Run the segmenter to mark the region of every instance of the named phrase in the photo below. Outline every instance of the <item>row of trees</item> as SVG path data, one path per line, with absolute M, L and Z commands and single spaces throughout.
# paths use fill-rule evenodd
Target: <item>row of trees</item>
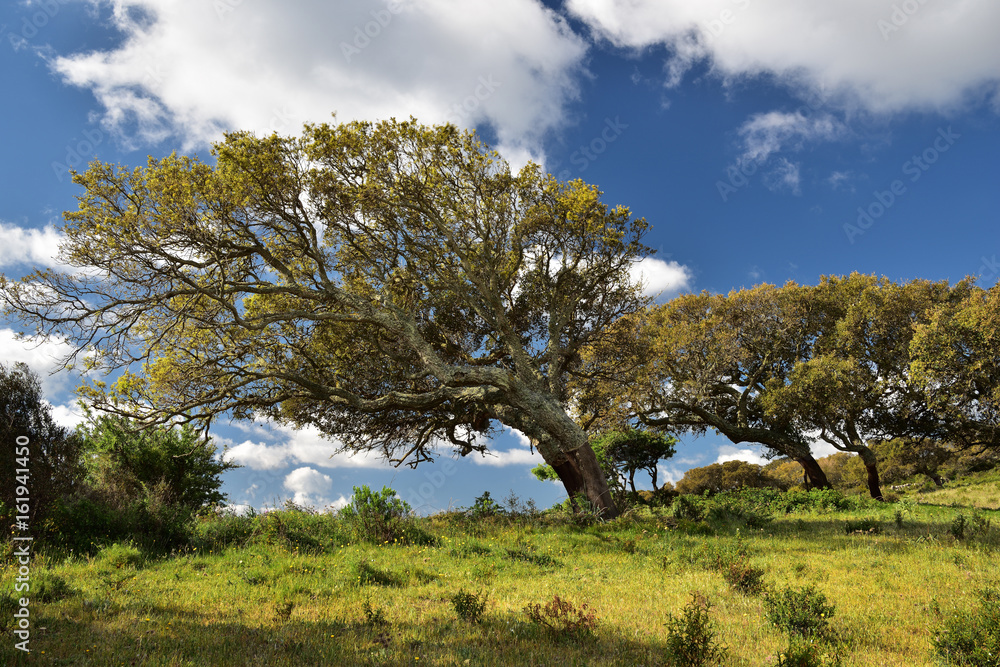
M 605 206 L 597 189 L 580 181 L 560 182 L 531 163 L 517 173 L 472 134 L 449 125 L 428 127 L 413 121 L 307 125 L 299 138 L 231 133 L 213 149 L 214 164 L 174 155 L 131 170 L 96 162 L 73 180 L 83 188 L 78 210 L 66 213 L 60 260 L 78 272 L 41 271 L 0 285 L 6 311 L 34 334 L 61 337 L 88 359 L 119 378 L 110 386 L 95 381 L 86 392 L 97 409 L 155 425 L 183 419 L 205 429 L 216 417 L 266 417 L 296 425 L 313 425 L 351 451 L 376 450 L 397 464 L 427 461 L 446 442 L 462 455 L 484 451 L 501 424 L 525 433 L 572 497 L 581 495 L 611 518 L 618 510 L 587 432 L 620 430 L 643 424 L 666 432 L 717 430 L 736 442 L 756 442 L 800 462 L 813 486 L 829 483 L 809 451 L 809 433 L 868 458 L 873 436 L 945 438 L 959 442 L 996 442 L 996 292 L 919 281 L 900 286 L 862 276 L 826 280 L 818 287 L 763 287 L 727 295 L 689 295 L 656 309 L 631 277 L 636 264 L 652 252 L 641 242 L 648 225 L 624 207 Z M 871 492 L 879 494 L 877 471 L 872 465 Z
M 762 444 L 771 456 L 785 456 L 800 463 L 810 486 L 829 487 L 827 476 L 811 454 L 810 442 L 820 440 L 859 457 L 866 469 L 868 490 L 874 499 L 882 497 L 875 443 L 895 440 L 915 449 L 939 442 L 961 447 L 988 447 L 1000 444 L 996 411 L 1000 394 L 1000 350 L 993 322 L 1000 312 L 1000 289 L 982 290 L 966 279 L 955 285 L 916 280 L 903 284 L 854 273 L 847 277 L 824 277 L 818 286 L 766 285 L 724 294 L 685 294 L 664 305 L 643 310 L 616 323 L 620 342 L 588 349 L 587 365 L 594 367 L 594 379 L 582 382 L 580 404 L 591 420 L 613 424 L 634 419 L 657 429 L 704 432 L 711 428 L 736 443 L 749 442 Z M 599 374 L 609 358 L 632 373 L 627 381 L 609 382 Z

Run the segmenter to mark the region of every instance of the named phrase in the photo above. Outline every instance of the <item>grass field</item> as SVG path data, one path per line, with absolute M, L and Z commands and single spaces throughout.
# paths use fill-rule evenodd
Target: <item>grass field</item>
M 13 650 L 9 640 L 0 649 L 0 664 L 81 665 L 661 665 L 668 659 L 668 621 L 696 596 L 707 599 L 718 642 L 726 649 L 723 665 L 807 664 L 786 662 L 787 635 L 768 621 L 762 593 L 742 593 L 726 581 L 718 564 L 740 554 L 743 562 L 762 571 L 766 587 L 815 586 L 835 608 L 828 633 L 818 639 L 814 664 L 942 666 L 931 641 L 955 610 L 973 611 L 978 590 L 999 582 L 1000 515 L 996 512 L 904 502 L 890 504 L 863 503 L 851 511 L 809 509 L 758 522 L 723 516 L 705 521 L 680 521 L 647 510 L 610 523 L 579 525 L 566 517 L 494 518 L 475 522 L 455 514 L 418 520 L 436 542 L 424 546 L 321 543 L 254 534 L 241 547 L 195 550 L 152 559 L 119 544 L 85 557 L 35 555 L 32 573 L 36 593 L 48 601 L 32 601 L 32 657 Z M 580 629 L 551 628 L 530 618 L 526 606 L 550 602 L 556 596 L 572 605 Z M 479 623 L 460 619 L 453 597 L 461 590 L 488 601 Z M 2 576 L 4 591 L 10 591 L 15 571 L 7 558 Z M 862 528 L 849 534 L 848 521 Z

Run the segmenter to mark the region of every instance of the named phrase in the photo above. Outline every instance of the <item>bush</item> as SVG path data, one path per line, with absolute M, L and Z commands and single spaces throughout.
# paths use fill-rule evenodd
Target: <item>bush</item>
M 553 599 L 544 605 L 529 604 L 523 610 L 532 622 L 542 626 L 557 636 L 564 638 L 580 638 L 591 633 L 596 627 L 597 622 L 594 613 L 588 609 L 588 605 L 584 604 L 578 609 L 570 601 L 561 599 L 557 594 Z
M 766 595 L 764 601 L 765 610 L 769 621 L 777 627 L 793 635 L 808 636 L 823 635 L 827 629 L 829 620 L 834 614 L 834 606 L 827 604 L 826 597 L 812 586 L 796 589 L 788 587 L 779 592 L 771 592 Z
M 144 563 L 145 559 L 141 551 L 132 544 L 115 543 L 99 551 L 99 559 L 118 569 L 129 567 L 136 568 L 140 568 Z
M 836 656 L 831 656 L 821 653 L 821 648 L 817 643 L 794 637 L 790 641 L 788 647 L 776 656 L 776 667 L 835 667 L 841 663 Z
M 679 616 L 669 615 L 666 623 L 667 633 L 665 644 L 665 664 L 671 667 L 706 667 L 720 664 L 727 652 L 716 640 L 717 631 L 709 616 L 710 604 L 705 596 L 693 592 L 691 602 L 684 607 Z
M 943 627 L 932 641 L 938 654 L 955 664 L 977 667 L 1000 667 L 1000 589 L 988 588 L 978 592 L 979 609 L 972 613 L 959 612 L 947 619 Z
M 504 508 L 492 499 L 489 492 L 487 491 L 480 496 L 476 498 L 474 504 L 467 511 L 468 516 L 474 519 L 479 520 L 504 514 Z
M 340 511 L 340 516 L 354 539 L 375 544 L 429 544 L 434 542 L 434 538 L 417 527 L 410 516 L 411 510 L 410 506 L 396 495 L 395 490 L 384 486 L 380 492 L 374 492 L 367 485 L 353 488 L 352 502 Z
M 42 570 L 33 574 L 30 584 L 30 599 L 34 601 L 43 602 L 49 602 L 59 600 L 72 595 L 74 591 L 67 583 L 64 579 L 46 570 Z
M 489 593 L 481 592 L 478 594 L 469 593 L 461 589 L 456 594 L 451 597 L 451 602 L 460 619 L 470 623 L 479 623 L 488 603 Z

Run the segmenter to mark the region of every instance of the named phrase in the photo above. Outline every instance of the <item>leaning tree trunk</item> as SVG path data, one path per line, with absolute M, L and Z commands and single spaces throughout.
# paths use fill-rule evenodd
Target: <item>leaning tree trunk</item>
M 871 497 L 877 500 L 884 500 L 880 487 L 880 481 L 877 463 L 877 458 L 873 451 L 867 447 L 860 447 L 858 453 L 867 472 L 867 485 Z
M 805 476 L 805 481 L 807 488 L 811 489 L 816 488 L 827 489 L 832 488 L 824 472 L 815 459 L 811 454 L 803 454 L 794 458 L 803 468 Z
M 550 463 L 558 475 L 575 507 L 575 498 L 582 495 L 604 520 L 617 517 L 619 513 L 613 499 L 604 474 L 589 443 L 586 443 L 577 449 L 562 453 L 561 460 Z

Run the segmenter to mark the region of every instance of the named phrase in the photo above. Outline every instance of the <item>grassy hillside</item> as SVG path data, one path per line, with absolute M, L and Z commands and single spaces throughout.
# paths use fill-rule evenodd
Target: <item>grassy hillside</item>
M 977 591 L 997 583 L 998 514 L 904 502 L 881 505 L 862 500 L 816 500 L 803 493 L 788 515 L 776 505 L 742 499 L 719 504 L 695 498 L 675 511 L 641 511 L 609 524 L 580 525 L 569 517 L 549 515 L 496 516 L 475 520 L 455 513 L 417 520 L 425 545 L 345 543 L 335 518 L 286 511 L 252 519 L 216 519 L 201 526 L 202 547 L 152 559 L 125 545 L 111 545 L 90 556 L 35 557 L 32 660 L 36 664 L 99 665 L 660 665 L 671 656 L 671 620 L 695 599 L 707 602 L 716 641 L 726 649 L 724 665 L 811 664 L 873 665 L 940 665 L 931 641 L 955 611 L 975 611 Z M 812 638 L 817 648 L 811 662 L 788 662 L 789 635 L 769 622 L 765 600 L 783 587 L 814 587 L 834 609 L 827 632 Z M 545 605 L 556 596 L 572 605 L 559 619 L 545 613 Z M 7 642 L 0 649 L 0 663 L 28 664 Z M 471 618 L 482 599 L 488 599 L 479 623 L 460 619 L 459 610 Z M 8 557 L 3 575 L 3 591 L 10 591 L 14 573 Z M 758 574 L 766 588 L 755 592 Z M 533 619 L 526 607 L 539 604 Z

